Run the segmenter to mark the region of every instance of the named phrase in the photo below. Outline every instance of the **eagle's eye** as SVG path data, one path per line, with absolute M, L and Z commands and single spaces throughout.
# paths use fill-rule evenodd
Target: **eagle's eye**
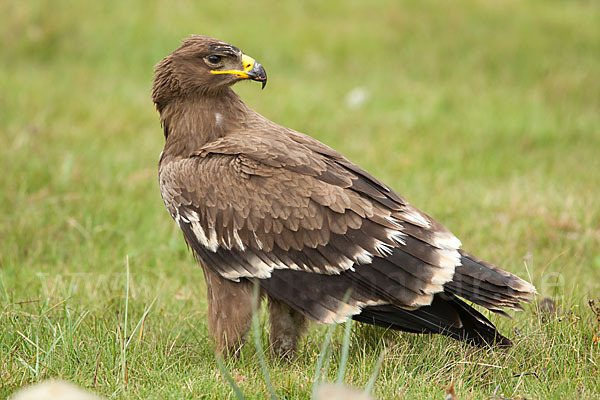
M 219 64 L 222 58 L 221 56 L 217 55 L 211 55 L 206 58 L 207 62 L 214 65 Z

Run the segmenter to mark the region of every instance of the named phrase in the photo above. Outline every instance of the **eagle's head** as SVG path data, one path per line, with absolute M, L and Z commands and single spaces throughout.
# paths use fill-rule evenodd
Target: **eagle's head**
M 225 42 L 205 36 L 195 35 L 183 41 L 182 45 L 156 65 L 152 94 L 153 100 L 159 109 L 174 97 L 191 96 L 196 94 L 205 95 L 213 95 L 241 80 L 248 79 L 262 82 L 262 87 L 266 86 L 267 76 L 263 67 L 252 58 L 242 53 L 240 49 Z

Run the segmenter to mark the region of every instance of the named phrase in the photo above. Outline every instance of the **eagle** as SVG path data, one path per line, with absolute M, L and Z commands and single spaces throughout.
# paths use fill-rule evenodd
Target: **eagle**
M 206 283 L 209 332 L 221 352 L 235 352 L 242 345 L 253 315 L 253 286 L 259 285 L 261 295 L 267 297 L 272 351 L 279 355 L 294 353 L 308 320 L 331 325 L 351 319 L 385 328 L 416 333 L 438 333 L 476 345 L 510 346 L 512 341 L 501 335 L 488 319 L 464 300 L 505 316 L 505 309 L 520 310 L 536 291 L 532 284 L 459 248 L 462 244 L 447 228 L 406 201 L 402 196 L 335 150 L 311 137 L 271 121 L 247 106 L 231 87 L 241 80 L 254 80 L 266 85 L 267 75 L 263 66 L 236 47 L 212 37 L 193 35 L 156 65 L 152 93 L 166 140 L 159 162 L 159 182 L 162 199 L 203 270 Z

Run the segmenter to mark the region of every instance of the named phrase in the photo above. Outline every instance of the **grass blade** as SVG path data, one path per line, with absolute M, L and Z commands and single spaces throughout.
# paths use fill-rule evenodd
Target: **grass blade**
M 261 334 L 259 324 L 258 316 L 259 294 L 259 286 L 257 281 L 254 282 L 253 305 L 253 309 L 252 324 L 253 330 L 254 342 L 259 359 L 260 364 L 265 378 L 265 382 L 270 394 L 271 400 L 277 400 L 278 398 L 272 384 L 266 363 L 263 349 L 261 339 Z
M 223 375 L 234 392 L 234 393 L 238 400 L 246 400 L 242 392 L 235 382 L 231 375 L 228 372 L 223 359 L 220 354 L 216 353 L 215 355 L 218 367 L 222 375 Z
M 339 384 L 343 383 L 345 377 L 345 373 L 347 361 L 349 350 L 349 342 L 352 324 L 352 319 L 348 318 L 346 322 L 343 343 L 342 350 L 336 383 Z
M 321 348 L 315 369 L 315 374 L 314 374 L 312 390 L 312 394 L 311 398 L 314 399 L 318 388 L 318 384 L 320 383 L 322 371 L 324 360 L 328 352 L 328 348 L 331 341 L 332 335 L 336 325 L 331 323 L 328 327 L 326 336 Z
M 371 393 L 374 386 L 378 377 L 382 364 L 386 354 L 387 354 L 387 350 L 383 349 L 381 352 L 375 368 L 372 373 L 368 383 L 367 384 L 364 391 L 365 393 L 369 394 Z
M 333 332 L 337 324 L 331 324 L 328 328 L 327 334 L 324 342 L 322 345 L 321 349 L 315 370 L 315 375 L 313 379 L 312 395 L 311 398 L 315 398 L 317 389 L 322 375 L 323 363 L 328 353 L 328 348 L 331 341 Z M 351 295 L 351 289 L 348 289 L 344 295 L 342 302 L 347 303 Z M 328 361 L 326 370 L 328 369 L 329 363 Z M 339 370 L 338 368 L 338 382 L 339 380 Z M 347 322 L 351 320 L 351 317 L 349 317 Z M 346 359 L 347 357 L 347 350 L 346 352 Z M 345 371 L 345 364 L 344 366 L 344 373 Z M 350 329 L 347 326 L 346 329 Z
M 159 296 L 155 297 L 151 303 L 146 309 L 143 314 L 141 318 L 132 332 L 128 340 L 127 339 L 126 347 L 128 347 L 132 339 L 135 335 L 136 332 L 140 327 L 142 325 L 153 306 L 158 297 Z M 141 333 L 140 335 L 140 340 L 141 338 Z
M 126 368 L 127 356 L 126 354 L 127 350 L 127 335 L 128 313 L 129 292 L 130 288 L 130 275 L 129 262 L 128 255 L 126 255 L 126 289 L 125 310 L 124 314 L 123 337 L 121 351 L 121 383 L 123 387 L 126 385 L 127 375 L 127 366 Z

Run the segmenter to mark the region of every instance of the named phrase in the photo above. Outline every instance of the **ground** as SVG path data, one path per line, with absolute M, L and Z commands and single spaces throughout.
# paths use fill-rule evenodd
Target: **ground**
M 463 242 L 466 250 L 533 281 L 546 303 L 557 306 L 556 312 L 544 312 L 534 303 L 510 320 L 490 316 L 516 344 L 511 350 L 475 349 L 447 338 L 393 333 L 354 324 L 345 381 L 358 388 L 366 386 L 383 347 L 387 349 L 373 393 L 379 398 L 445 398 L 444 387 L 454 382 L 456 395 L 465 400 L 498 396 L 545 399 L 594 398 L 600 390 L 600 324 L 587 302 L 600 296 L 600 56 L 600 7 L 594 1 L 388 1 L 376 2 L 180 1 L 78 2 L 1 2 L 0 139 L 3 147 L 0 166 L 0 398 L 24 385 L 57 376 L 114 398 L 235 398 L 218 368 L 207 333 L 204 279 L 160 199 L 156 173 L 163 137 L 150 97 L 153 66 L 191 33 L 212 35 L 235 44 L 265 66 L 270 80 L 264 92 L 253 82 L 239 85 L 238 92 L 257 111 L 282 124 L 310 134 L 337 149 L 450 228 Z M 274 388 L 281 399 L 309 399 L 317 359 L 327 329 L 314 326 L 300 345 L 299 359 L 291 365 L 266 358 Z M 251 345 L 226 366 L 247 398 L 265 398 L 268 392 L 255 347 Z M 334 380 L 343 336 L 341 325 L 334 333 L 333 354 L 328 376 Z

